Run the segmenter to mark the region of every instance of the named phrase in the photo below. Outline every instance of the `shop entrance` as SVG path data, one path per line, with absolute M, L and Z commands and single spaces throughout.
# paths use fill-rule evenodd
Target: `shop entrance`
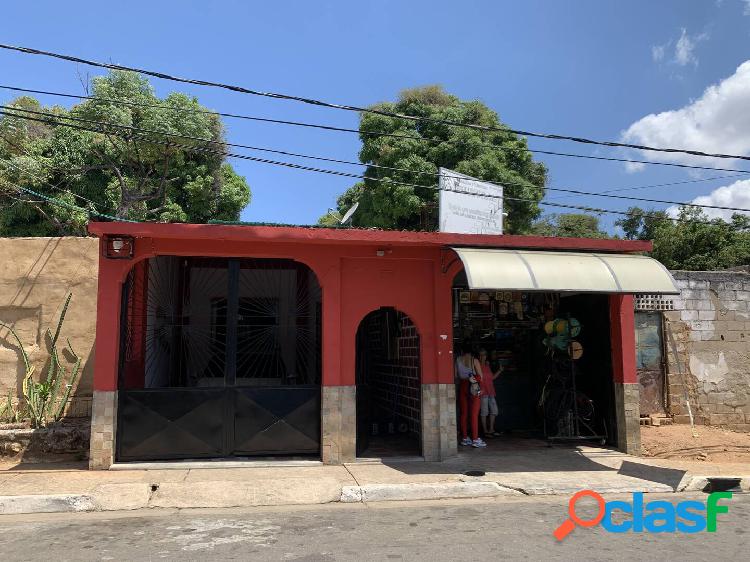
M 453 299 L 454 344 L 456 349 L 468 346 L 476 353 L 486 349 L 493 372 L 502 371 L 494 383 L 499 412 L 491 431 L 500 433 L 499 437 L 485 438 L 491 448 L 497 442 L 510 443 L 521 437 L 556 439 L 562 440 L 590 436 L 594 442 L 616 441 L 608 297 L 604 294 L 469 290 L 464 273 L 460 273 L 454 282 Z M 484 433 L 480 420 L 480 433 Z
M 418 331 L 409 316 L 393 308 L 382 308 L 368 314 L 360 323 L 356 338 L 356 377 L 357 457 L 421 456 L 421 389 L 420 344 Z

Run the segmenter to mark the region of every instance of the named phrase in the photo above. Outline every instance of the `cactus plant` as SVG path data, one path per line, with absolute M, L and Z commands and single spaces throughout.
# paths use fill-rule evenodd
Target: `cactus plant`
M 24 363 L 25 373 L 22 385 L 22 390 L 26 408 L 33 427 L 44 427 L 50 422 L 56 422 L 61 418 L 81 368 L 81 359 L 73 350 L 69 340 L 67 340 L 67 349 L 75 361 L 69 377 L 65 365 L 60 361 L 58 349 L 58 341 L 67 310 L 73 294 L 68 293 L 55 329 L 54 335 L 48 327 L 45 334 L 50 346 L 50 352 L 49 365 L 44 380 L 35 381 L 33 377 L 36 369 L 32 364 L 22 342 L 12 326 L 0 322 L 0 327 L 6 328 L 16 341 L 21 352 Z

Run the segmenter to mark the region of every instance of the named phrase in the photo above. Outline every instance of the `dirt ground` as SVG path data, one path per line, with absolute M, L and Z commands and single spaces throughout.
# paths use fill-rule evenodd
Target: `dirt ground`
M 690 425 L 683 424 L 659 426 L 641 426 L 642 453 L 644 457 L 668 459 L 681 459 L 714 462 L 750 462 L 750 433 L 742 432 L 736 432 L 712 426 L 695 426 L 696 438 L 692 434 Z

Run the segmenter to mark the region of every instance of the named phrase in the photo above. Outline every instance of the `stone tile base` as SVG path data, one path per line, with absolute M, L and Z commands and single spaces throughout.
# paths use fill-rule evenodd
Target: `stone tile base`
M 457 455 L 456 424 L 456 413 L 455 384 L 422 384 L 422 445 L 424 458 L 428 461 L 440 461 Z
M 115 444 L 117 391 L 94 391 L 93 396 L 89 468 L 93 470 L 105 470 L 110 468 L 114 461 Z
M 321 456 L 323 464 L 340 464 L 354 461 L 356 456 L 356 386 L 323 386 L 321 390 Z
M 619 383 L 615 382 L 614 386 L 618 449 L 628 454 L 637 455 L 641 455 L 639 398 L 640 386 L 638 383 Z

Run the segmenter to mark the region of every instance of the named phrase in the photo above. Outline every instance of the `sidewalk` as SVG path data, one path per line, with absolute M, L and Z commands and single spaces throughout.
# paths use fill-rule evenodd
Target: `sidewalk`
M 412 460 L 363 460 L 342 466 L 328 466 L 310 461 L 165 463 L 141 464 L 138 470 L 126 465 L 110 471 L 87 471 L 85 464 L 0 466 L 0 514 L 21 513 L 129 510 L 147 508 L 210 508 L 382 501 L 553 494 L 568 495 L 587 487 L 603 493 L 670 492 L 703 489 L 707 477 L 726 476 L 743 477 L 742 489 L 750 489 L 750 467 L 745 464 L 714 464 L 697 462 L 642 459 L 604 448 L 560 445 L 550 449 L 537 440 L 494 445 L 490 450 L 462 449 L 458 457 L 441 463 Z

